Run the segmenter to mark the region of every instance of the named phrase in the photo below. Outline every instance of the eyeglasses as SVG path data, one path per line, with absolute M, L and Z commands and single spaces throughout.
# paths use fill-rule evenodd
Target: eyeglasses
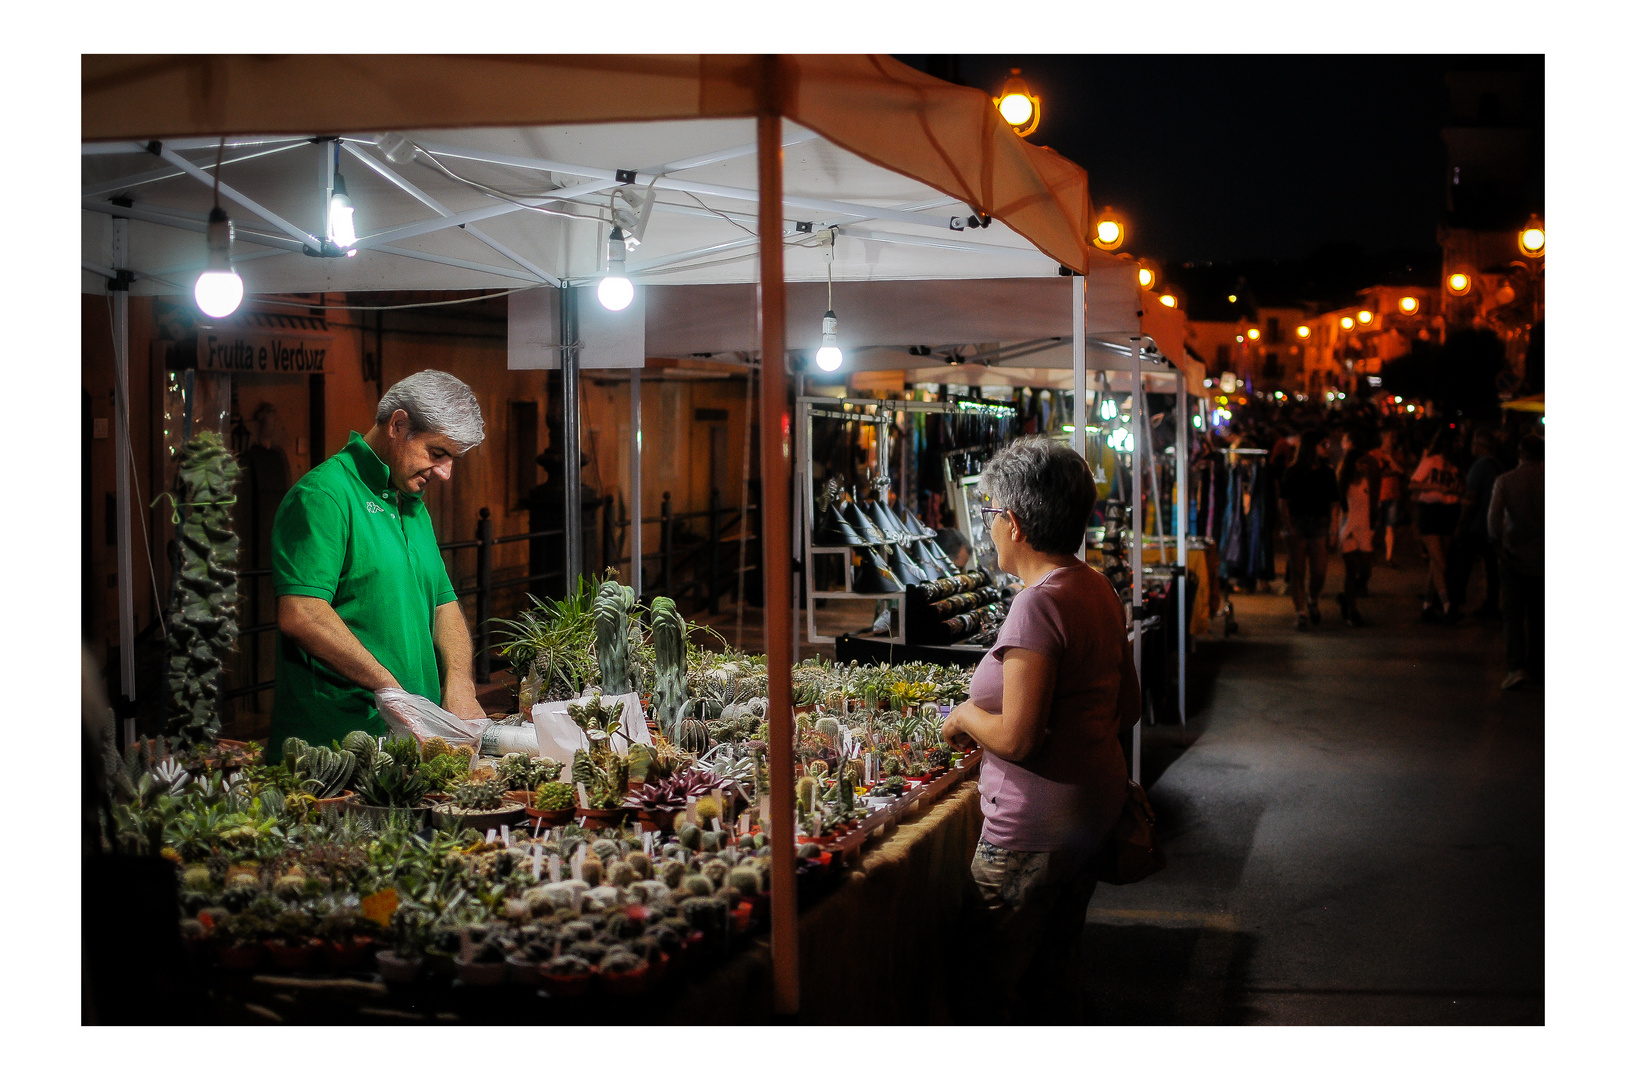
M 991 524 L 991 517 L 1008 514 L 1006 509 L 993 506 L 980 506 L 977 508 L 984 517 L 984 522 L 985 528 Z

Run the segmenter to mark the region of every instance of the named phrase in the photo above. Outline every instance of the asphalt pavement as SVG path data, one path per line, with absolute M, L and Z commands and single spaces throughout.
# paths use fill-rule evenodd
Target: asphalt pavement
M 1500 625 L 1471 619 L 1451 627 L 1420 622 L 1422 570 L 1377 568 L 1362 608 L 1367 627 L 1344 626 L 1332 597 L 1343 577 L 1334 564 L 1318 628 L 1296 632 L 1290 599 L 1269 592 L 1234 596 L 1238 635 L 1201 639 L 1191 663 L 1195 708 L 1185 729 L 1165 724 L 1143 730 L 1143 774 L 1170 860 L 1169 868 L 1134 886 L 1100 886 L 1091 905 L 1086 937 L 1089 1020 L 1116 1024 L 1541 1024 L 1544 1016 L 1544 713 L 1541 688 L 1499 691 L 1503 672 Z

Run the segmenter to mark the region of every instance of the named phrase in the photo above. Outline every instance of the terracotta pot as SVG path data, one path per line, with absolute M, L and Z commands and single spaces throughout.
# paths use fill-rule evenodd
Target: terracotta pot
M 356 793 L 346 788 L 337 796 L 331 798 L 315 800 L 315 808 L 320 812 L 330 808 L 341 809 L 358 800 Z
M 574 817 L 584 822 L 584 827 L 593 829 L 619 826 L 624 822 L 630 811 L 626 808 L 596 809 L 577 807 L 574 812 Z
M 323 948 L 329 969 L 335 971 L 352 970 L 365 966 L 374 944 L 371 938 L 359 937 L 346 942 L 324 941 Z
M 600 984 L 608 994 L 618 996 L 634 996 L 644 991 L 648 981 L 649 967 L 648 962 L 643 962 L 629 972 L 613 972 L 599 971 L 598 976 Z
M 233 945 L 222 945 L 217 951 L 217 957 L 223 967 L 235 970 L 249 970 L 259 967 L 264 962 L 266 954 L 265 946 L 260 943 L 246 943 Z
M 311 942 L 289 943 L 272 941 L 267 944 L 271 966 L 283 970 L 308 970 L 320 953 L 320 945 Z
M 569 824 L 572 819 L 573 812 L 572 808 L 542 811 L 527 807 L 526 812 L 534 828 L 555 828 Z
M 509 981 L 518 985 L 531 986 L 538 986 L 543 985 L 541 963 L 523 960 L 515 953 L 507 957 L 505 961 L 508 971 Z
M 437 809 L 431 815 L 436 826 L 449 830 L 473 829 L 482 835 L 489 830 L 506 825 L 513 826 L 525 819 L 526 808 L 518 803 L 506 802 L 496 810 L 460 813 Z
M 588 993 L 593 981 L 592 972 L 576 975 L 562 975 L 540 970 L 541 985 L 552 997 L 565 998 L 581 997 Z
M 477 986 L 481 987 L 498 985 L 504 982 L 508 975 L 508 967 L 505 961 L 489 962 L 475 962 L 456 959 L 454 963 L 454 971 L 457 978 L 467 986 Z
M 638 810 L 636 819 L 647 828 L 666 833 L 671 833 L 675 831 L 676 817 L 679 811 L 675 809 L 667 811 L 654 811 Z
M 535 794 L 534 790 L 510 790 L 505 797 L 506 801 L 516 802 L 529 809 Z
M 425 965 L 422 957 L 402 957 L 390 950 L 384 950 L 377 953 L 376 960 L 379 973 L 386 983 L 401 985 L 413 983 L 421 977 Z
M 741 901 L 739 905 L 730 913 L 733 920 L 733 930 L 737 933 L 744 933 L 748 931 L 752 921 L 753 903 L 746 901 Z

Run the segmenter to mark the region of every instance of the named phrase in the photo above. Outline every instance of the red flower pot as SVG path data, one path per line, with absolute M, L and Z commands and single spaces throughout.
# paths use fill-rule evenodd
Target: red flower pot
M 607 993 L 617 996 L 635 996 L 645 989 L 649 971 L 648 962 L 642 962 L 632 970 L 625 972 L 615 972 L 599 971 L 598 976 L 601 985 Z
M 574 811 L 569 808 L 558 810 L 536 810 L 527 804 L 526 811 L 535 829 L 563 827 L 571 822 Z
M 561 975 L 542 970 L 540 974 L 542 987 L 553 997 L 572 998 L 584 996 L 590 989 L 593 979 L 592 972 L 575 975 Z
M 575 818 L 583 821 L 584 827 L 594 829 L 620 826 L 624 822 L 629 812 L 627 808 L 621 807 L 606 809 L 596 809 L 577 807 L 573 813 Z
M 543 974 L 540 962 L 525 961 L 516 954 L 507 956 L 505 962 L 508 969 L 508 975 L 509 981 L 518 985 L 529 986 L 543 986 Z
M 266 955 L 265 945 L 258 943 L 246 943 L 233 945 L 222 945 L 217 952 L 218 959 L 223 967 L 235 970 L 249 970 L 257 968 L 263 963 Z

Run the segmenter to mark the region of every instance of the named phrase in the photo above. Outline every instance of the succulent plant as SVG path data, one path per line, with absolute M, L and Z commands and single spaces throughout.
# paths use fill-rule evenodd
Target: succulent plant
M 698 798 L 695 805 L 696 816 L 701 824 L 709 827 L 714 818 L 720 820 L 722 815 L 722 802 L 714 792 Z
M 357 772 L 361 774 L 371 771 L 379 751 L 379 746 L 374 736 L 364 731 L 357 730 L 347 733 L 339 747 L 350 752 L 355 756 Z
M 655 756 L 653 750 L 645 743 L 633 742 L 629 747 L 627 755 L 629 782 L 644 783 L 649 779 L 651 771 L 655 766 Z
M 238 601 L 236 563 L 240 544 L 232 528 L 234 489 L 241 468 L 217 432 L 204 430 L 185 442 L 177 455 L 174 490 L 170 495 L 177 520 L 176 541 L 179 555 L 168 604 L 166 729 L 171 736 L 190 744 L 214 740 L 220 731 L 219 694 L 224 665 L 235 651 L 238 634 L 236 615 Z
M 571 785 L 555 781 L 542 783 L 537 788 L 531 804 L 535 809 L 546 811 L 556 811 L 568 809 L 574 805 L 575 795 Z
M 409 770 L 416 769 L 421 762 L 419 745 L 416 739 L 410 737 L 388 738 L 382 749 L 383 753 L 388 755 L 393 763 Z
M 682 878 L 680 887 L 694 896 L 711 896 L 715 890 L 711 881 L 701 873 L 693 873 Z
M 676 861 L 672 861 L 661 864 L 658 872 L 660 880 L 669 888 L 674 889 L 678 888 L 686 874 L 686 868 L 680 863 Z
M 667 736 L 676 747 L 684 751 L 695 754 L 703 754 L 710 745 L 710 736 L 706 723 L 697 716 L 695 710 L 695 702 L 685 701 L 678 711 L 671 729 L 667 732 Z
M 429 789 L 428 782 L 411 768 L 394 762 L 380 767 L 358 782 L 357 792 L 365 804 L 377 807 L 410 808 L 417 806 Z
M 678 829 L 677 838 L 680 845 L 692 851 L 698 851 L 701 843 L 701 831 L 698 826 L 687 822 Z
M 580 872 L 580 879 L 590 887 L 597 887 L 602 881 L 604 868 L 602 862 L 595 856 L 590 855 L 582 861 Z
M 516 752 L 504 755 L 496 765 L 496 776 L 504 782 L 505 790 L 524 790 L 534 786 L 532 758 L 528 755 Z
M 761 890 L 761 877 L 754 869 L 747 867 L 737 867 L 730 872 L 728 878 L 728 884 L 739 891 L 744 897 L 752 897 L 758 895 Z
M 656 680 L 653 694 L 659 727 L 669 740 L 678 745 L 682 745 L 677 737 L 677 726 L 688 700 L 686 624 L 671 597 L 660 596 L 651 603 L 651 625 L 656 661 Z
M 925 760 L 926 765 L 931 768 L 947 768 L 952 762 L 952 751 L 949 747 L 940 745 L 934 748 L 927 753 Z
M 623 889 L 630 887 L 634 882 L 638 880 L 639 876 L 629 863 L 625 861 L 618 861 L 611 866 L 609 873 L 609 883 Z
M 440 756 L 451 752 L 450 744 L 441 736 L 433 736 L 423 741 L 420 751 L 421 762 L 428 762 Z
M 603 692 L 612 696 L 633 692 L 628 654 L 628 618 L 636 603 L 636 596 L 632 589 L 608 579 L 599 586 L 593 605 L 595 649 Z
M 454 805 L 461 809 L 489 811 L 498 809 L 503 803 L 508 787 L 501 779 L 494 778 L 489 780 L 479 781 L 470 780 L 459 783 L 453 793 Z
M 308 793 L 319 799 L 333 798 L 342 791 L 354 772 L 357 760 L 354 754 L 348 750 L 335 751 L 323 746 L 309 746 L 302 762 L 306 777 L 301 786 Z
M 417 768 L 417 774 L 428 783 L 430 790 L 450 793 L 458 783 L 468 775 L 468 765 L 467 760 L 453 753 L 446 753 L 424 762 Z
M 653 867 L 651 859 L 641 851 L 634 851 L 627 856 L 625 861 L 639 879 L 647 880 L 651 876 Z

